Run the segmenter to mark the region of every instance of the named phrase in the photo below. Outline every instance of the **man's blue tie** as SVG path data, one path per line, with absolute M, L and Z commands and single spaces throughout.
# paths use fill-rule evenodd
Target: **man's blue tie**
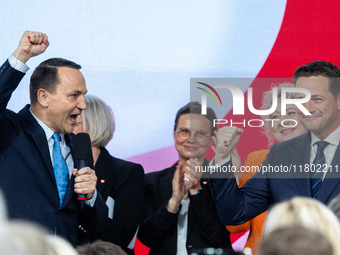
M 324 150 L 325 148 L 329 143 L 325 141 L 320 141 L 316 142 L 317 146 L 318 146 L 316 156 L 313 162 L 313 169 L 318 170 L 316 169 L 322 170 L 320 169 L 324 169 L 325 159 Z M 318 171 L 320 172 L 314 172 L 312 176 L 311 184 L 312 188 L 312 194 L 313 198 L 317 198 L 317 197 L 319 193 L 322 182 L 324 172 L 322 171 Z M 321 167 L 321 168 L 319 167 L 320 165 Z
M 60 148 L 60 141 L 59 143 L 60 136 L 58 133 L 54 133 L 53 136 L 54 141 L 53 148 L 53 159 L 54 165 L 53 167 L 57 186 L 60 200 L 60 206 L 62 206 L 63 201 L 66 194 L 69 176 L 68 168 L 65 161 Z

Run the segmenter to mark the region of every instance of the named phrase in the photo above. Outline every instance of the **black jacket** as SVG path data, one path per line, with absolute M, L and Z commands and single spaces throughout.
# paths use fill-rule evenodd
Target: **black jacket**
M 145 175 L 144 188 L 145 201 L 144 212 L 144 217 L 139 230 L 138 235 L 139 240 L 147 246 L 151 248 L 150 254 L 175 255 L 177 251 L 177 220 L 178 212 L 174 214 L 167 211 L 166 206 L 172 195 L 172 181 L 177 163 L 175 165 L 162 171 L 150 173 Z M 230 234 L 221 222 L 214 202 L 211 196 L 209 184 L 202 181 L 202 185 L 203 189 L 198 197 L 190 200 L 188 215 L 187 241 L 186 246 L 189 255 L 193 249 L 211 247 L 216 247 L 230 249 L 231 245 L 229 238 Z
M 113 219 L 108 218 L 108 222 L 105 228 L 100 234 L 98 239 L 111 242 L 120 246 L 129 254 L 134 254 L 133 250 L 127 249 L 128 246 L 135 234 L 142 217 L 143 211 L 143 190 L 144 172 L 142 166 L 137 164 L 113 157 L 109 153 L 105 148 L 102 148 L 95 166 L 96 173 L 98 180 L 97 185 L 104 200 L 106 201 L 109 196 L 115 200 L 114 208 Z M 80 238 L 80 243 L 82 243 L 95 240 L 95 238 L 82 234 Z

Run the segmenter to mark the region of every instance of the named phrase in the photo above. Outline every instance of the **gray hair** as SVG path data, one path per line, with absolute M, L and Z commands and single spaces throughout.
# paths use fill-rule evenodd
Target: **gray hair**
M 274 137 L 273 136 L 271 128 L 271 122 L 265 120 L 270 118 L 270 115 L 263 115 L 262 118 L 265 124 L 266 125 L 262 126 L 261 131 L 267 136 L 268 140 L 268 147 L 271 147 L 276 141 Z M 271 108 L 273 102 L 272 95 L 272 89 L 263 93 L 263 98 L 262 103 L 261 110 L 267 110 Z M 278 98 L 278 102 L 280 101 L 281 97 L 281 88 L 284 87 L 294 87 L 294 85 L 290 83 L 286 82 L 278 85 L 272 84 L 271 88 L 277 87 Z M 287 93 L 287 98 L 290 99 L 294 98 L 294 94 L 292 93 Z
M 107 241 L 96 240 L 95 242 L 81 245 L 76 248 L 77 251 L 79 255 L 127 255 L 127 254 L 122 248 L 117 245 Z
M 92 146 L 105 147 L 109 142 L 112 139 L 115 128 L 114 114 L 113 114 L 112 110 L 104 101 L 97 97 L 92 95 L 86 95 L 85 98 L 87 109 L 83 111 L 82 115 L 83 121 L 83 128 L 88 130 L 91 141 Z

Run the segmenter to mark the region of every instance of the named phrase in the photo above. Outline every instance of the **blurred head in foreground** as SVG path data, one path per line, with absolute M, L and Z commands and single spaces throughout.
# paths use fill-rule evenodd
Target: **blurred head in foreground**
M 296 197 L 288 201 L 282 202 L 276 205 L 269 211 L 264 229 L 264 236 L 268 236 L 275 230 L 282 227 L 301 226 L 314 230 L 324 235 L 331 243 L 335 254 L 340 254 L 340 224 L 335 215 L 323 204 L 315 199 L 302 197 Z
M 120 247 L 110 242 L 103 241 L 99 240 L 97 240 L 91 244 L 87 244 L 79 246 L 76 249 L 79 255 L 127 255 Z
M 57 236 L 52 235 L 48 233 L 45 229 L 35 224 L 29 222 L 23 221 L 12 221 L 8 223 L 8 224 L 4 232 L 5 234 L 0 239 L 0 254 L 23 255 L 77 255 L 77 253 L 73 247 L 65 240 Z
M 259 255 L 326 255 L 324 254 L 330 255 L 334 254 L 332 246 L 328 239 L 320 233 L 310 229 L 300 226 L 294 226 L 290 227 L 278 228 L 262 239 L 259 250 Z

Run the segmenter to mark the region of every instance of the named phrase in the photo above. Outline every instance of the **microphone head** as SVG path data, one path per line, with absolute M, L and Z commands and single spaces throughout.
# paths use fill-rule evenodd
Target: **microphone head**
M 74 156 L 75 160 L 89 160 L 91 157 L 91 141 L 89 135 L 86 133 L 79 133 L 75 136 L 74 143 Z

